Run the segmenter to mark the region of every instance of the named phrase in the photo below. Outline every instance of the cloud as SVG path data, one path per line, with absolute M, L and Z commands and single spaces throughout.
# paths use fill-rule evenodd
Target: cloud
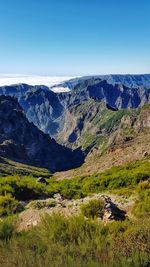
M 0 86 L 11 85 L 15 84 L 24 83 L 31 85 L 44 85 L 50 87 L 57 85 L 63 82 L 71 79 L 76 77 L 71 77 L 61 76 L 57 77 L 57 76 L 36 76 L 27 75 L 13 74 L 0 74 Z M 50 89 L 54 91 L 55 92 L 68 92 L 69 90 L 70 89 L 66 87 L 62 87 L 62 85 Z

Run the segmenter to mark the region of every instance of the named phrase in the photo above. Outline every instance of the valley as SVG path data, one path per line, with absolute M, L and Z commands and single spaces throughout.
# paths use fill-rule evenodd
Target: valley
M 55 86 L 62 88 L 68 87 L 69 91 L 56 93 L 46 86 L 33 86 L 25 84 L 20 84 L 0 87 L 0 241 L 0 261 L 3 267 L 17 267 L 65 266 L 104 267 L 109 266 L 120 267 L 148 267 L 150 262 L 150 226 L 150 104 L 150 75 L 109 75 L 105 76 L 90 76 L 72 79 Z

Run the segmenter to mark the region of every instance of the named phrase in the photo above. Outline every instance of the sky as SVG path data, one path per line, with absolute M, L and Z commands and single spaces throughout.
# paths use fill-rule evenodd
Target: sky
M 97 74 L 124 73 L 150 73 L 150 1 L 148 0 L 89 0 L 0 0 L 0 74 L 48 75 L 55 76 L 77 76 Z

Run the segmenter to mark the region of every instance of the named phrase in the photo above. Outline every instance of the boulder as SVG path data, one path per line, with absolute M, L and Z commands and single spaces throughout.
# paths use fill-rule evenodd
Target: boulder
M 37 180 L 38 183 L 43 183 L 47 184 L 47 182 L 45 178 L 43 177 L 39 177 Z

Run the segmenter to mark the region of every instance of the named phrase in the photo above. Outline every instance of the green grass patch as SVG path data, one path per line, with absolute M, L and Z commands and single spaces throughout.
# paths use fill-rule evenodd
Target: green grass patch
M 68 219 L 57 215 L 47 216 L 42 220 L 41 224 L 25 232 L 16 235 L 10 225 L 3 226 L 5 229 L 5 237 L 1 235 L 0 247 L 1 255 L 1 263 L 3 267 L 12 267 L 16 266 L 23 267 L 39 267 L 44 266 L 53 267 L 60 266 L 99 267 L 113 266 L 130 267 L 146 267 L 149 265 L 150 257 L 150 245 L 149 241 L 150 235 L 149 229 L 150 221 L 149 219 L 139 220 L 135 222 L 130 221 L 120 222 L 115 222 L 105 225 L 99 222 L 90 219 L 86 219 L 82 216 L 74 217 Z
M 35 200 L 46 198 L 50 198 L 54 196 L 54 194 L 59 193 L 64 197 L 68 199 L 77 199 L 82 198 L 86 196 L 91 193 L 97 193 L 107 191 L 116 192 L 127 192 L 131 194 L 136 191 L 137 186 L 142 182 L 147 181 L 150 176 L 150 161 L 140 161 L 121 167 L 114 167 L 109 170 L 102 173 L 87 176 L 83 176 L 72 179 L 58 180 L 53 179 L 55 178 L 47 179 L 46 178 L 47 184 L 38 183 L 35 178 L 31 177 L 22 176 L 14 175 L 15 176 L 1 177 L 0 180 L 0 195 L 4 198 L 7 194 L 13 199 L 18 201 L 22 201 Z

